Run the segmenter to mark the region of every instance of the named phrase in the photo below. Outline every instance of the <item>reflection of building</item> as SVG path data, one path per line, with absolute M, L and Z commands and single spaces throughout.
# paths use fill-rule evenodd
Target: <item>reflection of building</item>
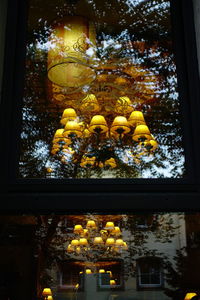
M 90 256 L 85 256 L 81 252 L 74 254 L 68 254 L 66 258 L 55 265 L 50 273 L 53 279 L 52 288 L 56 300 L 69 299 L 88 299 L 106 300 L 115 298 L 120 300 L 129 299 L 169 299 L 165 294 L 165 288 L 168 286 L 165 277 L 165 263 L 168 261 L 173 264 L 173 259 L 176 255 L 176 251 L 186 246 L 185 225 L 184 216 L 180 214 L 166 214 L 158 216 L 155 221 L 155 216 L 131 216 L 123 215 L 116 221 L 116 225 L 123 224 L 121 228 L 122 232 L 123 240 L 127 242 L 128 250 L 124 251 L 117 255 L 114 253 L 108 253 L 96 252 L 95 256 L 91 251 Z M 69 233 L 70 239 L 72 235 Z M 93 258 L 89 261 L 89 257 Z M 67 235 L 65 240 L 68 240 Z M 68 245 L 69 241 L 65 243 Z M 73 224 L 72 220 L 69 221 Z

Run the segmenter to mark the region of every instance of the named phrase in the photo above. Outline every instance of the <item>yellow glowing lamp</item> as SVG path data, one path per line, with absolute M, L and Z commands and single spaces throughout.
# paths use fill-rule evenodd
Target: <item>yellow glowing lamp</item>
M 96 224 L 94 220 L 88 220 L 86 226 L 86 228 L 96 229 L 97 228 Z
M 48 77 L 50 81 L 60 86 L 73 88 L 77 88 L 93 81 L 96 77 L 94 69 L 90 67 L 92 64 L 95 54 L 94 49 L 96 42 L 96 35 L 94 25 L 87 18 L 80 16 L 68 16 L 58 23 L 52 25 L 52 31 L 49 40 L 50 46 L 48 52 L 48 64 L 47 68 L 48 72 Z
M 106 224 L 104 228 L 109 230 L 113 230 L 114 228 L 114 222 L 112 222 L 108 221 L 107 223 L 106 221 Z
M 91 167 L 93 167 L 95 163 L 96 159 L 96 158 L 95 156 L 91 157 L 83 156 L 81 160 L 80 166 L 84 168 Z
M 128 121 L 131 125 L 135 127 L 135 126 L 140 125 L 145 125 L 145 122 L 143 114 L 141 111 L 133 111 L 130 116 L 128 120 Z
M 99 269 L 99 273 L 105 273 L 105 270 L 103 269 Z
M 53 297 L 50 295 L 48 295 L 47 298 L 47 300 L 53 300 Z
M 71 245 L 74 246 L 79 246 L 79 240 L 75 239 L 74 238 L 71 242 Z
M 130 132 L 130 126 L 126 118 L 127 117 L 121 116 L 116 116 L 111 126 L 111 129 L 110 129 L 112 133 L 123 134 Z
M 80 271 L 79 274 L 83 274 L 83 271 Z
M 196 293 L 192 292 L 188 293 L 187 293 L 184 299 L 185 300 L 189 300 L 193 297 L 197 295 Z
M 104 164 L 104 165 L 112 168 L 116 168 L 117 164 L 114 158 L 109 158 L 111 159 L 106 160 Z
M 74 226 L 74 231 L 73 229 L 74 233 L 79 234 L 83 232 L 83 228 L 82 225 L 78 224 Z
M 91 269 L 86 269 L 85 273 L 88 274 L 92 274 L 92 273 Z
M 128 247 L 126 242 L 124 242 L 123 247 L 124 250 L 128 250 Z
M 67 251 L 68 253 L 72 253 L 74 250 L 74 248 L 70 243 L 67 247 Z
M 95 245 L 104 244 L 102 237 L 95 237 L 94 239 L 94 243 Z
M 64 137 L 70 137 L 70 135 L 74 135 L 78 137 L 81 137 L 82 135 L 82 128 L 79 123 L 78 123 L 74 121 L 68 121 L 65 126 L 63 134 Z
M 113 238 L 107 238 L 106 243 L 105 242 L 106 246 L 113 246 L 115 243 L 115 239 Z
M 54 171 L 53 168 L 49 167 L 46 168 L 47 173 L 52 173 Z
M 72 121 L 76 119 L 77 117 L 76 111 L 72 108 L 68 108 L 64 110 L 62 116 L 60 123 L 64 125 L 66 125 L 67 122 L 71 120 Z
M 110 271 L 106 271 L 106 273 L 109 273 L 110 277 L 111 279 L 112 277 L 112 272 Z
M 111 286 L 116 285 L 116 281 L 112 279 L 111 278 L 110 283 Z
M 124 242 L 123 239 L 117 239 L 115 243 L 116 246 L 124 246 Z
M 81 102 L 80 109 L 85 112 L 97 112 L 101 109 L 100 108 L 97 98 L 96 100 L 96 96 L 94 94 L 90 94 L 86 96 Z
M 57 129 L 54 135 L 53 142 L 55 142 L 53 143 L 58 142 L 63 139 L 63 134 L 64 130 L 62 127 L 61 129 Z
M 148 126 L 144 125 L 137 125 L 134 132 L 133 137 L 132 137 L 134 141 L 140 142 L 144 142 L 152 139 L 152 137 L 149 130 Z
M 75 286 L 75 288 L 79 289 L 77 288 L 79 288 L 79 284 L 77 283 Z
M 81 235 L 85 236 L 88 236 L 88 229 L 83 229 L 83 234 Z
M 79 247 L 80 246 L 76 247 L 76 252 L 78 255 L 81 251 L 81 248 Z
M 52 292 L 50 288 L 44 288 L 42 292 L 42 296 L 51 296 L 52 294 Z
M 116 225 L 112 231 L 112 234 L 117 235 L 121 235 L 121 231 L 119 227 L 117 226 Z
M 79 245 L 85 246 L 88 245 L 88 242 L 86 238 L 80 238 L 79 243 Z
M 119 97 L 119 98 L 116 103 L 115 108 L 116 109 L 114 109 L 116 113 L 120 114 L 124 114 L 131 113 L 133 110 L 132 103 L 130 99 L 128 97 L 124 96 L 125 97 Z
M 83 133 L 83 137 L 86 138 L 90 137 L 91 133 L 88 129 L 84 129 Z
M 89 131 L 93 133 L 103 133 L 108 131 L 108 128 L 107 123 L 104 117 L 105 116 L 100 115 L 96 115 L 92 117 L 89 127 Z

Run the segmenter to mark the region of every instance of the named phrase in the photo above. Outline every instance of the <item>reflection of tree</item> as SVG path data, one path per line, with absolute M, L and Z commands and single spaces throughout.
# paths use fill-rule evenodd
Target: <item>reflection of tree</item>
M 136 276 L 136 269 L 135 267 L 136 259 L 140 257 L 160 257 L 166 264 L 170 265 L 168 260 L 163 252 L 148 245 L 149 239 L 151 239 L 158 243 L 167 244 L 171 242 L 177 233 L 178 226 L 174 223 L 172 214 L 139 214 L 135 215 L 126 215 L 118 216 L 117 224 L 120 225 L 122 232 L 122 236 L 127 242 L 129 249 L 120 253 L 107 252 L 99 248 L 93 248 L 88 252 L 83 252 L 76 254 L 67 253 L 66 250 L 68 243 L 77 236 L 68 228 L 74 226 L 77 222 L 76 217 L 73 221 L 69 221 L 68 216 L 41 216 L 42 222 L 38 227 L 36 235 L 36 245 L 38 245 L 39 253 L 38 259 L 39 263 L 38 276 L 38 286 L 51 285 L 52 278 L 48 276 L 53 265 L 62 263 L 63 260 L 71 259 L 94 264 L 100 259 L 123 259 L 124 269 L 124 275 L 125 280 L 130 276 Z M 103 222 L 105 225 L 105 221 L 108 216 L 91 215 L 87 215 L 81 216 L 82 224 L 92 217 L 96 220 L 100 219 L 99 223 Z
M 98 60 L 104 65 L 117 60 L 119 70 L 125 65 L 139 65 L 142 70 L 154 75 L 156 82 L 151 81 L 152 86 L 156 86 L 156 94 L 148 96 L 149 86 L 143 84 L 142 75 L 134 79 L 137 84 L 128 85 L 135 88 L 130 91 L 144 101 L 134 103 L 134 107 L 144 112 L 147 124 L 159 143 L 159 147 L 154 155 L 147 155 L 140 159 L 130 159 L 125 153 L 132 147 L 121 146 L 120 151 L 114 151 L 114 157 L 118 164 L 118 168 L 109 171 L 110 177 L 124 178 L 131 177 L 179 177 L 183 175 L 184 169 L 184 163 L 179 112 L 179 104 L 177 92 L 176 70 L 171 42 L 170 31 L 169 1 L 128 1 L 112 2 L 116 6 L 115 15 L 105 13 L 105 3 L 91 1 L 80 1 L 74 9 L 73 15 L 88 10 L 96 23 L 98 44 L 97 45 Z M 50 21 L 44 19 L 38 15 L 39 23 L 32 29 L 30 24 L 27 46 L 26 79 L 23 107 L 23 121 L 21 139 L 21 153 L 19 173 L 21 177 L 42 178 L 46 176 L 46 166 L 50 166 L 55 170 L 53 178 L 74 178 L 101 177 L 105 176 L 105 170 L 98 168 L 88 170 L 78 167 L 84 152 L 79 152 L 75 162 L 69 158 L 64 165 L 50 154 L 51 142 L 56 129 L 60 127 L 59 123 L 62 107 L 57 103 L 50 102 L 47 80 L 46 67 L 47 50 L 45 46 L 48 40 L 49 32 L 51 32 Z M 102 141 L 99 147 L 90 150 L 96 156 L 103 156 L 103 146 L 108 150 L 108 146 Z M 70 7 L 65 5 L 56 9 L 61 18 Z M 129 80 L 130 75 L 126 74 L 122 76 L 124 80 Z M 32 14 L 36 9 L 32 0 Z M 108 6 L 113 5 L 111 1 L 106 2 Z M 106 42 L 106 47 L 100 41 Z M 76 95 L 70 94 L 71 99 Z

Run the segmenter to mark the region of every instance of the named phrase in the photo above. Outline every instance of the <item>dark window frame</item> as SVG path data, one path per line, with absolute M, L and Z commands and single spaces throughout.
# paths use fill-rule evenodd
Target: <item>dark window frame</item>
M 8 0 L 8 9 L 3 82 L 1 116 L 4 139 L 1 156 L 1 162 L 3 175 L 1 193 L 5 200 L 2 210 L 35 210 L 56 211 L 68 209 L 73 211 L 82 206 L 85 212 L 89 209 L 98 210 L 109 208 L 116 211 L 133 209 L 140 210 L 184 210 L 199 209 L 198 199 L 200 198 L 200 180 L 199 176 L 200 160 L 198 150 L 200 146 L 199 136 L 200 128 L 198 117 L 200 110 L 200 95 L 194 24 L 192 3 L 186 0 L 171 0 L 172 25 L 174 44 L 178 74 L 179 90 L 181 105 L 181 114 L 183 118 L 184 145 L 185 149 L 187 176 L 181 179 L 58 179 L 17 179 L 18 145 L 20 130 L 20 105 L 22 96 L 25 55 L 25 46 L 28 1 L 22 0 Z M 109 205 L 107 199 L 111 199 Z
M 162 290 L 164 287 L 164 280 L 163 275 L 162 260 L 158 257 L 142 257 L 137 259 L 137 290 L 143 290 L 141 291 L 152 290 Z M 144 261 L 149 263 L 149 265 L 154 262 L 158 262 L 160 267 L 159 269 L 160 283 L 161 284 L 142 284 L 141 281 L 141 277 L 143 273 L 141 272 L 140 265 L 143 261 Z M 148 274 L 148 275 L 152 276 L 149 274 Z

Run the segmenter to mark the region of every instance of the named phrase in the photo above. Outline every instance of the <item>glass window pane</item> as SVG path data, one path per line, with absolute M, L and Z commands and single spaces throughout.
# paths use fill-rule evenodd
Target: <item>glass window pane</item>
M 185 170 L 179 107 L 180 103 L 177 88 L 177 79 L 171 30 L 170 1 L 162 0 L 130 0 L 114 1 L 86 0 L 65 1 L 61 0 L 49 1 L 30 0 L 27 38 L 26 71 L 22 112 L 23 121 L 21 135 L 21 144 L 19 168 L 19 177 L 24 178 L 162 178 L 180 178 L 184 176 Z
M 183 213 L 158 213 L 148 214 L 149 219 L 153 216 L 156 221 L 153 228 L 148 228 L 142 231 L 135 226 L 140 213 L 135 214 L 103 215 L 93 213 L 74 215 L 59 215 L 55 214 L 49 215 L 8 215 L 0 216 L 0 227 L 1 231 L 0 248 L 0 293 L 1 299 L 42 300 L 51 300 L 51 296 L 56 300 L 80 300 L 84 299 L 89 300 L 97 299 L 102 300 L 129 300 L 133 299 L 144 300 L 177 300 L 191 299 L 195 294 L 200 296 L 200 279 L 199 275 L 200 263 L 199 253 L 200 249 L 200 241 L 196 238 L 200 231 L 200 213 L 187 214 Z

